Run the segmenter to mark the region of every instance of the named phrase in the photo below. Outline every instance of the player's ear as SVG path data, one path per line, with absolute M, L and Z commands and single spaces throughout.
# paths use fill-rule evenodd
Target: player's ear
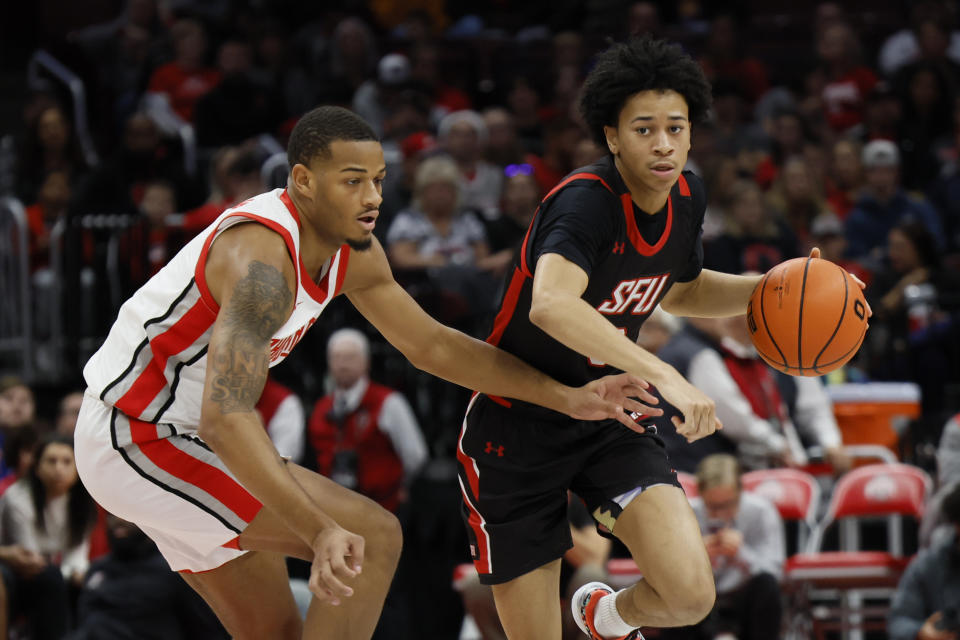
M 607 146 L 611 153 L 614 155 L 618 154 L 619 140 L 618 131 L 616 127 L 604 126 L 603 130 L 606 138 Z
M 304 196 L 312 199 L 314 192 L 314 177 L 312 172 L 303 164 L 298 163 L 292 166 L 290 180 L 291 186 Z

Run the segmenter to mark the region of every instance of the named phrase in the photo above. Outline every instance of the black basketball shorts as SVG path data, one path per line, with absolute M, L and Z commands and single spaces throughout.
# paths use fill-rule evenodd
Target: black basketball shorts
M 647 487 L 663 484 L 681 487 L 670 464 L 662 440 L 652 433 L 640 434 L 615 421 L 588 421 L 549 419 L 503 406 L 480 394 L 469 405 L 458 443 L 459 480 L 463 499 L 462 512 L 466 525 L 472 558 L 483 584 L 498 584 L 514 579 L 560 557 L 573 546 L 567 517 L 568 489 L 581 498 L 598 524 L 598 530 L 613 530 L 615 521 L 631 498 Z

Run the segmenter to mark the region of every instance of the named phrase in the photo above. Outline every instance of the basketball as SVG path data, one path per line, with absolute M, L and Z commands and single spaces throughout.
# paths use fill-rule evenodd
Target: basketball
M 753 291 L 747 310 L 747 322 L 753 344 L 761 357 L 771 366 L 787 374 L 798 376 L 819 376 L 838 368 L 850 360 L 856 353 L 863 341 L 867 327 L 867 305 L 860 286 L 843 268 L 827 260 L 807 257 L 788 260 L 771 269 Z

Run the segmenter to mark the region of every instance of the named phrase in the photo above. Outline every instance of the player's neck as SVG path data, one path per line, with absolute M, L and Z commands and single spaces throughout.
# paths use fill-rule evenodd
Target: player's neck
M 614 156 L 614 163 L 629 192 L 634 203 L 641 211 L 649 215 L 654 215 L 664 208 L 669 196 L 669 191 L 661 191 L 653 190 L 630 173 L 624 166 L 618 156 Z
M 311 201 L 306 201 L 293 189 L 288 189 L 291 200 L 297 210 L 300 222 L 300 256 L 304 266 L 310 275 L 316 279 L 327 260 L 338 251 L 342 244 L 324 234 L 316 223 L 316 216 L 311 214 Z

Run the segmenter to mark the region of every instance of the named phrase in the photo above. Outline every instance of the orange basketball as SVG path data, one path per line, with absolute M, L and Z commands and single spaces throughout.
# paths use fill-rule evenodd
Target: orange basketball
M 747 310 L 747 320 L 752 341 L 760 356 L 771 366 L 790 375 L 815 376 L 825 374 L 843 365 L 853 357 L 863 341 L 867 327 L 867 307 L 861 288 L 845 270 L 832 262 L 816 258 L 796 258 L 777 265 L 768 272 L 753 292 Z

